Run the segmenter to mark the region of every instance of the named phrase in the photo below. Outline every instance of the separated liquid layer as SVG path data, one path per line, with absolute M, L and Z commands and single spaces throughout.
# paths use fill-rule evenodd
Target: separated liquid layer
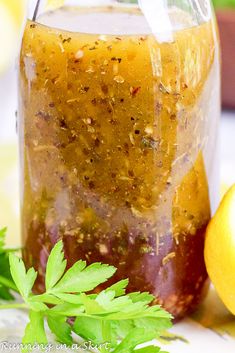
M 219 67 L 214 24 L 210 22 L 195 26 L 187 15 L 173 9 L 170 14 L 173 25 L 173 41 L 166 43 L 153 36 L 143 16 L 136 10 L 110 8 L 82 10 L 75 8 L 65 8 L 45 15 L 38 20 L 45 25 L 28 21 L 23 40 L 21 55 L 20 86 L 20 131 L 22 190 L 22 229 L 24 245 L 24 258 L 28 266 L 33 266 L 40 272 L 36 290 L 42 292 L 47 258 L 53 245 L 62 237 L 69 266 L 82 257 L 89 263 L 99 261 L 115 265 L 118 270 L 112 281 L 128 277 L 130 281 L 129 291 L 149 291 L 155 295 L 158 302 L 162 304 L 178 318 L 183 316 L 194 308 L 201 299 L 207 276 L 203 258 L 204 232 L 211 215 L 211 200 L 215 192 L 216 130 L 219 111 Z

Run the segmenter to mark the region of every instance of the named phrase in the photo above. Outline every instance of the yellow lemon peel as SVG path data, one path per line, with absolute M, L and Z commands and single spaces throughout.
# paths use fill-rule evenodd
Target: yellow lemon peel
M 235 184 L 225 195 L 216 213 L 209 224 L 206 232 L 205 251 L 205 259 L 208 272 L 211 279 L 220 297 L 228 309 L 235 315 Z

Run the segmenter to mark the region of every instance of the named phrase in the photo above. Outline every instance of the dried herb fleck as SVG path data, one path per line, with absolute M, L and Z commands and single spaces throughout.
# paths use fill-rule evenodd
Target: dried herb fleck
M 156 140 L 151 137 L 147 136 L 146 136 L 142 138 L 141 143 L 143 148 L 154 149 L 158 149 L 158 148 L 160 144 L 159 140 Z

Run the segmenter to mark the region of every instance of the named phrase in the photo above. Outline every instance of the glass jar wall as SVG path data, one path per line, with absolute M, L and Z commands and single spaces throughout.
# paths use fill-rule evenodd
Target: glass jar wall
M 89 263 L 98 261 L 115 265 L 118 269 L 113 281 L 129 277 L 129 291 L 148 291 L 154 294 L 157 300 L 177 318 L 181 318 L 196 307 L 205 292 L 207 277 L 203 256 L 204 234 L 216 199 L 218 161 L 216 153 L 217 130 L 220 107 L 220 90 L 218 42 L 214 20 L 206 1 L 173 1 L 163 2 L 155 7 L 153 1 L 141 0 L 141 10 L 137 5 L 107 1 L 84 2 L 78 1 L 79 6 L 71 6 L 70 2 L 63 7 L 40 14 L 36 21 L 28 21 L 23 38 L 20 62 L 20 108 L 21 200 L 22 230 L 25 260 L 28 266 L 34 266 L 40 274 L 35 290 L 39 292 L 43 290 L 46 261 L 52 248 L 59 239 L 63 239 L 65 254 L 70 267 L 77 259 L 85 259 Z

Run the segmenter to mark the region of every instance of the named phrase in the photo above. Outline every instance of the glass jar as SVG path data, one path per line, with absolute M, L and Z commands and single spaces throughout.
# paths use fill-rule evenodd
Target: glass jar
M 54 10 L 44 12 L 43 3 L 38 7 L 38 18 L 27 22 L 21 49 L 19 89 L 21 176 L 21 202 L 23 253 L 27 266 L 34 266 L 40 274 L 35 290 L 40 293 L 44 288 L 44 276 L 48 256 L 53 246 L 59 239 L 63 239 L 65 253 L 69 267 L 80 258 L 90 263 L 98 261 L 114 265 L 118 269 L 112 281 L 129 278 L 129 291 L 148 291 L 154 294 L 157 302 L 161 304 L 178 319 L 184 316 L 195 308 L 205 293 L 207 276 L 203 255 L 205 229 L 210 219 L 217 199 L 218 180 L 217 130 L 220 111 L 220 73 L 218 40 L 215 22 L 208 0 L 163 1 L 143 0 L 137 5 L 130 1 L 76 1 Z

